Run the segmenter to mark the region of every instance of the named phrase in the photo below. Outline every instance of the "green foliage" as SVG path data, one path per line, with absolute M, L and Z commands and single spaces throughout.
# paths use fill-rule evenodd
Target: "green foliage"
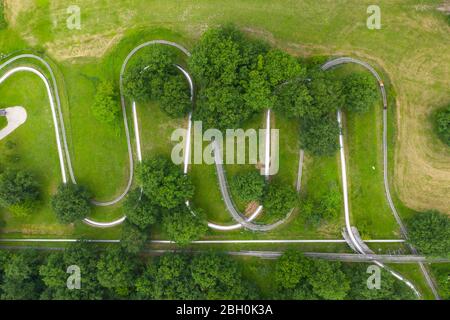
M 201 294 L 191 278 L 188 256 L 180 254 L 166 254 L 158 259 L 155 264 L 149 264 L 144 272 L 136 281 L 136 288 L 137 296 L 141 299 L 155 299 L 184 300 L 201 299 Z
M 4 5 L 3 1 L 0 1 L 0 30 L 3 29 L 7 28 L 7 24 L 4 13 Z
M 236 174 L 231 181 L 231 187 L 235 195 L 244 201 L 260 201 L 264 193 L 265 185 L 265 181 L 263 176 L 256 171 L 251 171 L 246 173 Z
M 199 209 L 195 211 L 195 215 L 184 203 L 178 207 L 168 210 L 163 214 L 162 225 L 164 232 L 168 235 L 169 239 L 174 241 L 180 245 L 185 245 L 204 236 L 208 230 L 207 223 Z
M 268 77 L 269 82 L 272 87 L 276 87 L 286 81 L 297 78 L 304 78 L 306 74 L 306 70 L 301 66 L 297 59 L 296 59 L 287 53 L 278 49 L 272 49 L 265 55 L 264 60 L 264 70 Z
M 171 209 L 181 205 L 187 200 L 191 199 L 194 193 L 194 186 L 189 176 L 183 174 L 180 168 L 171 162 L 171 160 L 161 156 L 157 156 L 144 161 L 139 166 L 136 174 L 138 183 L 142 186 L 144 194 L 156 204 L 162 207 Z
M 447 267 L 447 271 L 442 272 L 442 271 L 436 276 L 436 280 L 438 285 L 439 291 L 440 296 L 444 299 L 446 300 L 450 300 L 450 272 L 448 268 Z
M 337 110 L 343 106 L 344 102 L 344 96 L 342 92 L 342 83 L 330 74 L 319 69 L 314 69 L 309 71 L 308 80 L 306 84 L 308 88 L 310 96 L 312 97 L 311 106 L 304 115 L 310 119 L 318 119 L 331 113 L 334 115 Z
M 338 262 L 331 262 L 320 260 L 315 260 L 312 272 L 313 276 L 309 277 L 309 282 L 313 288 L 313 292 L 318 296 L 324 299 L 331 300 L 343 300 L 350 289 L 350 284 L 348 279 L 341 269 L 341 264 Z
M 243 97 L 245 103 L 251 110 L 256 111 L 271 108 L 274 103 L 274 99 L 270 85 L 266 78 L 264 73 L 256 70 L 252 70 L 249 74 L 248 82 L 245 87 L 245 93 Z
M 191 274 L 195 283 L 200 289 L 204 298 L 211 300 L 247 299 L 252 297 L 253 293 L 248 284 L 244 279 L 243 281 L 242 273 L 237 263 L 226 256 L 211 252 L 195 256 L 192 258 L 191 267 Z
M 430 211 L 417 214 L 410 218 L 408 222 L 409 240 L 412 245 L 416 246 L 418 250 L 427 255 L 446 256 L 450 255 L 450 220 L 447 215 L 434 211 Z
M 173 118 L 178 118 L 183 116 L 187 114 L 191 107 L 190 94 L 189 88 L 186 78 L 181 74 L 180 74 L 169 77 L 164 84 L 163 89 L 162 95 L 160 99 L 160 105 L 162 110 L 168 115 Z
M 58 188 L 57 193 L 52 197 L 51 202 L 52 207 L 58 219 L 62 223 L 72 223 L 88 216 L 91 210 L 90 201 L 90 194 L 84 187 L 77 185 L 69 183 L 65 184 L 61 184 Z
M 145 246 L 147 240 L 149 236 L 149 231 L 141 229 L 133 224 L 126 219 L 122 227 L 121 241 L 120 243 L 122 248 L 127 252 L 132 254 L 136 254 L 140 252 Z
M 129 66 L 124 75 L 123 86 L 125 95 L 129 97 L 130 99 L 143 102 L 158 99 L 163 95 L 164 84 L 170 76 L 178 72 L 173 65 L 176 57 L 174 52 L 169 47 L 161 45 L 155 45 L 149 47 L 137 60 Z
M 0 206 L 20 208 L 26 208 L 32 206 L 39 198 L 40 193 L 39 190 L 39 185 L 34 177 L 30 173 L 21 171 L 8 170 L 0 174 Z
M 278 260 L 276 264 L 275 273 L 275 282 L 279 288 L 288 289 L 294 289 L 299 283 L 301 279 L 306 277 L 310 274 L 312 265 L 310 260 L 304 257 L 299 251 L 295 250 L 287 250 Z
M 298 199 L 296 190 L 291 186 L 289 184 L 277 182 L 271 182 L 268 186 L 265 194 L 263 200 L 263 206 L 266 213 L 271 217 L 275 217 L 280 218 L 286 215 L 296 204 Z
M 324 221 L 329 221 L 339 216 L 341 209 L 342 200 L 340 191 L 337 185 L 333 183 L 326 192 L 320 195 L 316 198 L 314 198 L 307 196 L 301 200 L 301 206 L 300 211 L 302 216 L 306 217 L 307 221 L 313 225 L 317 225 Z
M 131 293 L 134 286 L 134 279 L 136 272 L 137 264 L 133 256 L 126 253 L 123 249 L 115 247 L 107 248 L 107 251 L 103 253 L 97 263 L 97 279 L 102 286 L 110 290 L 119 296 L 127 297 Z
M 282 85 L 277 92 L 276 99 L 275 107 L 275 111 L 279 112 L 288 118 L 295 118 L 302 117 L 310 113 L 310 109 L 312 108 L 312 98 L 310 94 L 308 89 L 304 83 L 300 81 L 293 81 Z
M 301 144 L 304 149 L 310 152 L 314 155 L 322 156 L 327 155 L 333 155 L 339 148 L 338 140 L 339 132 L 339 126 L 335 114 L 329 114 L 321 118 L 313 119 L 306 119 L 301 121 L 300 125 L 301 129 L 300 132 Z
M 203 121 L 204 128 L 211 128 L 226 129 L 237 128 L 244 120 L 249 118 L 252 112 L 252 109 L 246 107 L 244 103 L 243 97 L 238 88 L 232 86 L 222 85 L 218 82 L 202 90 L 197 102 L 194 117 L 194 119 Z
M 378 98 L 377 85 L 372 76 L 366 73 L 353 73 L 344 78 L 345 106 L 346 110 L 359 113 L 366 112 L 374 105 Z
M 92 111 L 95 118 L 100 122 L 105 123 L 109 125 L 114 125 L 118 121 L 120 113 L 120 106 L 117 99 L 117 95 L 112 84 L 112 83 L 103 81 L 98 85 L 97 90 L 92 107 Z
M 156 205 L 138 188 L 136 188 L 128 193 L 123 206 L 125 215 L 130 222 L 135 225 L 142 229 L 145 229 L 149 226 L 153 224 L 156 220 L 160 213 L 160 208 Z
M 434 126 L 437 134 L 443 142 L 449 146 L 450 146 L 450 105 L 445 108 L 440 109 L 435 112 L 434 117 Z
M 4 270 L 3 281 L 1 285 L 1 299 L 6 300 L 26 300 L 37 299 L 39 290 L 42 284 L 38 274 L 38 266 L 40 262 L 39 256 L 38 256 L 36 251 L 24 251 L 18 253 L 12 254 L 4 261 L 3 268 Z
M 136 284 L 137 296 L 141 299 L 163 299 L 180 300 L 203 299 L 245 299 L 254 298 L 255 294 L 243 277 L 239 265 L 228 256 L 221 255 L 213 253 L 205 253 L 197 256 L 189 256 L 181 254 L 167 254 L 157 259 L 157 261 L 147 267 L 143 274 L 137 279 Z

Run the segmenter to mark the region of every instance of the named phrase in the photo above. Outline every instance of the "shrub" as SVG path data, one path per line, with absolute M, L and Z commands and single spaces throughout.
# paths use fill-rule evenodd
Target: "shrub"
M 445 108 L 440 109 L 435 112 L 434 117 L 434 126 L 437 134 L 443 142 L 449 146 L 450 146 L 450 105 Z
M 239 175 L 234 176 L 231 182 L 231 187 L 235 195 L 244 201 L 255 201 L 261 200 L 264 192 L 265 184 L 264 177 L 258 172 L 254 171 L 250 171 L 250 172 L 238 174 Z
M 92 106 L 92 111 L 95 118 L 100 122 L 112 125 L 119 119 L 120 110 L 118 101 L 117 100 L 117 96 L 114 90 L 113 85 L 109 82 L 101 82 L 98 87 L 96 95 L 94 99 L 94 103 Z
M 8 170 L 1 174 L 0 175 L 0 205 L 11 209 L 16 215 L 21 216 L 27 215 L 30 209 L 39 198 L 40 193 L 39 190 L 39 184 L 31 174 L 23 171 Z

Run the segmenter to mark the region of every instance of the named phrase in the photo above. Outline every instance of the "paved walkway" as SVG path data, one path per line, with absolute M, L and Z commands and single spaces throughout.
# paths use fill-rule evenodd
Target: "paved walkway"
M 7 120 L 7 124 L 5 128 L 0 129 L 0 140 L 4 139 L 5 138 L 19 127 L 26 122 L 27 118 L 27 114 L 26 110 L 22 107 L 18 106 L 14 107 L 10 107 L 5 109 L 0 110 L 5 112 L 5 116 Z

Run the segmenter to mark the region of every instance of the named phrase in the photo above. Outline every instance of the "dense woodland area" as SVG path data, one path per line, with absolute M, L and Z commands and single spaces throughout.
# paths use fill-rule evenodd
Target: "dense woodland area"
M 266 294 L 243 273 L 244 262 L 218 252 L 205 252 L 200 254 L 170 253 L 157 257 L 140 256 L 126 252 L 124 248 L 116 247 L 100 248 L 88 243 L 80 242 L 69 246 L 64 251 L 44 252 L 35 250 L 17 251 L 0 251 L 0 299 L 7 299 L 189 299 L 360 299 L 415 299 L 413 293 L 406 285 L 392 277 L 389 273 L 382 271 L 381 278 L 381 288 L 377 290 L 367 289 L 367 264 L 347 264 L 306 258 L 296 250 L 289 250 L 271 266 L 271 277 L 264 280 L 273 290 Z M 68 289 L 67 282 L 71 273 L 66 272 L 67 268 L 74 265 L 80 268 L 81 289 Z

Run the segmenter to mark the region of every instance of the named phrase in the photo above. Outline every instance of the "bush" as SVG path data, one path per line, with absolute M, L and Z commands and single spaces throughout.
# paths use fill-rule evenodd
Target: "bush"
M 268 185 L 266 193 L 264 196 L 263 203 L 264 209 L 270 217 L 274 217 L 279 218 L 283 217 L 296 205 L 297 201 L 297 193 L 295 189 L 288 184 L 284 183 L 276 182 L 272 182 Z
M 254 171 L 250 171 L 250 172 L 238 174 L 231 179 L 231 187 L 233 191 L 233 194 L 244 201 L 257 201 L 261 200 L 264 192 L 265 184 L 264 177 L 258 172 Z
M 22 213 L 27 213 L 28 209 L 30 209 L 39 198 L 40 194 L 39 189 L 39 185 L 33 176 L 29 172 L 10 170 L 8 170 L 1 174 L 0 175 L 0 205 L 6 207 L 14 209 L 13 212 Z
M 450 220 L 447 215 L 434 211 L 430 211 L 417 214 L 408 220 L 409 239 L 411 244 L 417 247 L 418 250 L 425 254 L 440 256 L 448 256 L 450 253 Z
M 101 82 L 98 87 L 96 95 L 94 99 L 94 103 L 92 106 L 92 110 L 94 117 L 99 121 L 111 125 L 117 122 L 119 118 L 120 111 L 119 104 L 117 100 L 117 96 L 114 89 L 112 84 L 109 82 Z
M 72 223 L 88 216 L 91 210 L 90 203 L 90 194 L 84 187 L 74 184 L 68 183 L 66 184 L 61 184 L 58 188 L 57 193 L 52 197 L 51 202 L 52 207 L 58 219 L 62 223 Z
M 434 126 L 437 134 L 443 142 L 449 146 L 450 146 L 450 105 L 445 108 L 440 109 L 435 112 L 434 117 Z

